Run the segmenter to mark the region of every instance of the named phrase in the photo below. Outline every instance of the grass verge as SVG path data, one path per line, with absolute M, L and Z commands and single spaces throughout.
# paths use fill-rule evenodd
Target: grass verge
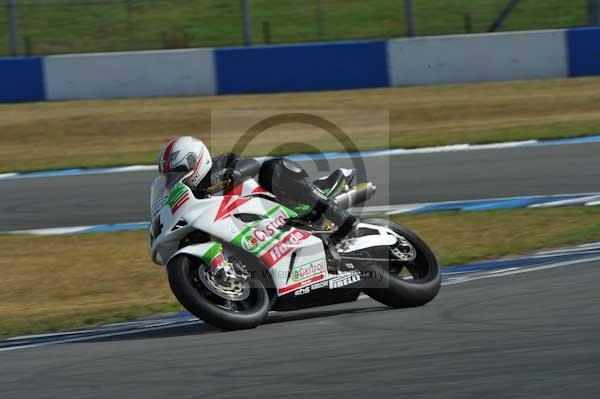
M 27 42 L 31 52 L 39 54 L 72 52 L 133 50 L 206 46 L 242 45 L 240 0 L 188 0 L 136 1 L 132 2 L 64 0 L 60 1 L 29 0 L 20 2 L 17 12 L 20 37 Z M 255 44 L 264 43 L 263 24 L 268 23 L 270 27 L 270 42 L 277 43 L 346 39 L 399 37 L 407 34 L 404 5 L 399 0 L 325 0 L 300 2 L 292 0 L 254 0 L 250 2 L 251 29 Z M 429 35 L 474 32 L 485 32 L 506 5 L 506 1 L 492 0 L 420 0 L 414 2 L 414 23 L 417 35 Z M 582 26 L 586 24 L 585 3 L 581 1 L 547 0 L 521 1 L 503 26 L 502 30 L 540 29 Z M 3 6 L 0 10 L 0 55 L 6 55 L 9 49 L 3 43 L 8 43 L 7 8 Z
M 404 225 L 417 232 L 434 250 L 440 263 L 447 266 L 470 263 L 476 261 L 495 259 L 512 255 L 527 253 L 536 250 L 590 242 L 600 241 L 600 207 L 573 207 L 563 208 L 504 210 L 480 212 L 444 212 L 418 215 L 396 216 L 393 220 Z
M 154 163 L 159 148 L 174 136 L 185 134 L 195 135 L 210 143 L 214 154 L 228 151 L 238 139 L 237 135 L 221 131 L 214 141 L 210 139 L 210 110 L 390 110 L 390 133 L 388 138 L 386 123 L 374 124 L 364 120 L 360 113 L 349 112 L 344 124 L 348 136 L 362 150 L 388 147 L 419 147 L 466 143 L 487 143 L 516 140 L 558 138 L 600 133 L 600 78 L 584 78 L 537 81 L 490 83 L 309 93 L 204 97 L 54 102 L 0 105 L 0 172 Z M 320 149 L 343 151 L 343 146 L 321 130 L 296 124 L 288 124 L 272 128 L 267 135 L 261 135 L 248 145 L 246 155 L 264 155 L 266 151 L 301 136 L 303 143 L 321 143 Z M 290 144 L 279 148 L 281 154 L 307 150 Z
M 0 251 L 8 256 L 0 257 L 0 268 L 3 273 L 3 288 L 0 292 L 0 338 L 18 334 L 42 332 L 124 320 L 180 309 L 169 290 L 165 274 L 148 260 L 145 232 L 124 232 L 113 234 L 99 234 L 40 237 L 17 235 L 0 235 Z M 600 240 L 600 208 L 556 208 L 462 213 L 437 213 L 395 217 L 394 220 L 408 226 L 424 238 L 433 248 L 442 264 L 451 265 L 524 253 L 538 249 Z

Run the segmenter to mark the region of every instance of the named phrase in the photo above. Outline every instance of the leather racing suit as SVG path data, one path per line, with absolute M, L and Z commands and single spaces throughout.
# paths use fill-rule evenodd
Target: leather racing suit
M 330 240 L 334 243 L 338 242 L 354 229 L 357 221 L 352 215 L 323 193 L 310 179 L 306 171 L 296 162 L 283 158 L 276 158 L 265 161 L 262 165 L 252 158 L 242 158 L 232 153 L 225 153 L 215 158 L 210 173 L 195 187 L 191 187 L 197 197 L 205 197 L 207 188 L 216 186 L 225 181 L 230 181 L 231 187 L 257 175 L 261 186 L 276 196 L 278 201 L 282 204 L 293 209 L 305 204 L 302 215 L 308 215 L 314 211 L 336 224 L 337 230 L 330 236 Z

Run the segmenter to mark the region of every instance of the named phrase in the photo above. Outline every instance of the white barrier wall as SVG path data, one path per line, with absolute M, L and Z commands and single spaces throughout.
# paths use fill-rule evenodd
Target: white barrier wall
M 377 87 L 552 78 L 600 75 L 600 28 L 577 29 L 429 37 L 403 39 L 240 47 L 57 56 L 0 58 L 0 102 L 178 96 L 332 90 Z
M 44 70 L 46 98 L 50 100 L 79 99 L 92 99 L 208 95 L 215 95 L 214 53 L 212 49 L 192 49 L 188 50 L 158 51 L 55 56 L 46 57 L 44 61 Z
M 410 39 L 397 39 L 388 41 L 388 62 L 390 85 L 395 86 L 439 84 L 564 77 L 568 76 L 568 57 L 566 31 L 562 30 L 553 31 L 535 31 L 508 33 L 430 37 Z

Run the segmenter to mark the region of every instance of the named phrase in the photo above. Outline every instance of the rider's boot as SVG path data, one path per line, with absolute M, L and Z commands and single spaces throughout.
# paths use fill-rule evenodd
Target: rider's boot
M 340 243 L 355 230 L 358 220 L 347 211 L 341 207 L 334 201 L 328 198 L 324 201 L 320 201 L 316 208 L 329 220 L 335 224 L 338 228 L 329 236 L 329 240 L 332 244 L 336 245 Z

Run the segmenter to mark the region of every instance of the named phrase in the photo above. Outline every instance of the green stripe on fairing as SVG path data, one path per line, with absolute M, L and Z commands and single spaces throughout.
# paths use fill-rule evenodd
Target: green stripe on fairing
M 218 243 L 216 243 L 208 249 L 203 255 L 201 255 L 202 259 L 208 264 L 210 264 L 214 258 L 220 254 L 222 250 L 222 245 Z
M 285 208 L 281 205 L 277 205 L 266 213 L 265 216 L 270 216 L 274 214 L 277 211 L 282 208 Z
M 242 238 L 246 236 L 253 228 L 255 226 L 261 222 L 263 221 L 261 219 L 260 221 L 256 221 L 251 223 L 240 232 L 231 242 L 233 244 L 239 247 L 242 247 L 241 242 Z
M 260 224 L 264 222 L 264 220 L 260 220 L 258 221 L 252 222 L 239 233 L 231 242 L 232 244 L 237 246 L 243 249 L 242 243 L 242 239 L 248 235 L 256 225 Z M 257 254 L 264 250 L 280 239 L 287 231 L 279 231 L 275 235 L 271 237 L 256 249 L 250 252 Z M 297 215 L 295 212 L 289 209 L 282 205 L 278 205 L 267 212 L 264 216 L 271 216 L 279 210 L 283 210 L 284 213 L 289 217 L 296 217 Z
M 277 233 L 272 237 L 268 240 L 255 251 L 252 251 L 257 254 L 258 254 L 268 247 L 276 241 L 277 241 L 287 232 L 285 231 L 280 231 Z
M 188 190 L 186 186 L 180 183 L 178 183 L 173 189 L 170 193 L 167 202 L 170 207 L 174 205 L 186 194 Z
M 184 197 L 186 193 L 184 192 L 180 192 L 182 193 L 178 193 L 177 195 L 170 199 L 169 204 L 171 207 L 178 203 L 180 199 Z
M 242 247 L 241 241 L 243 237 L 244 237 L 257 225 L 264 222 L 264 220 L 257 220 L 259 221 L 252 222 L 247 225 L 231 242 L 233 244 L 239 247 Z M 265 216 L 268 216 L 267 217 L 272 215 L 280 209 L 285 207 L 278 205 L 277 205 L 266 213 Z
M 281 206 L 281 207 L 285 213 L 286 213 L 288 217 L 293 218 L 298 216 L 298 214 L 294 211 L 284 206 Z

